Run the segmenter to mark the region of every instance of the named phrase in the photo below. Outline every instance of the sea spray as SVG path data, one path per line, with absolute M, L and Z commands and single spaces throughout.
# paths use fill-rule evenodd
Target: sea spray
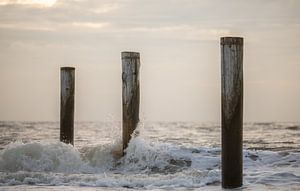
M 188 158 L 182 155 L 177 156 L 176 153 L 171 151 L 173 146 L 170 145 L 148 140 L 144 135 L 144 123 L 139 123 L 137 128 L 135 130 L 132 135 L 132 139 L 131 139 L 125 152 L 125 156 L 121 159 L 121 163 L 123 168 L 129 171 L 142 170 L 146 172 L 148 171 L 155 172 L 161 172 L 165 173 L 174 172 L 187 166 L 191 166 L 191 159 Z

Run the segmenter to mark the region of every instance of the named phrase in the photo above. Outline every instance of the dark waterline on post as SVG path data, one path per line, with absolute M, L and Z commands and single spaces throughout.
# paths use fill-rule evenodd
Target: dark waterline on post
M 74 105 L 75 83 L 75 68 L 71 67 L 62 67 L 61 70 L 61 98 L 60 119 L 60 141 L 64 142 L 65 143 L 74 145 Z
M 243 159 L 242 154 L 243 120 L 243 38 L 237 37 L 221 37 L 221 67 L 222 87 L 221 91 L 222 103 L 222 188 L 234 188 L 241 187 L 243 183 Z
M 132 134 L 136 128 L 139 121 L 139 113 L 140 91 L 139 78 L 140 58 L 140 54 L 137 52 L 121 52 L 122 60 L 122 113 L 123 117 L 122 130 L 123 130 L 122 134 L 123 144 L 123 155 L 125 149 L 126 149 L 131 138 Z

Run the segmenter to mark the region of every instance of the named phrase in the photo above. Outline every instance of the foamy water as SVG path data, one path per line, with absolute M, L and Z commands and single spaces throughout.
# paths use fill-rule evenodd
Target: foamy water
M 1 137 L 0 142 L 0 190 L 122 190 L 126 189 L 153 190 L 221 190 L 220 161 L 220 128 L 218 124 L 210 123 L 150 123 L 140 124 L 138 136 L 131 141 L 124 157 L 120 158 L 120 142 L 121 132 L 120 125 L 116 123 L 85 122 L 75 123 L 75 147 L 58 142 L 59 136 L 59 124 L 52 122 L 0 122 Z M 300 151 L 299 146 L 300 124 L 294 123 L 249 123 L 244 125 L 244 185 L 242 190 L 300 190 Z

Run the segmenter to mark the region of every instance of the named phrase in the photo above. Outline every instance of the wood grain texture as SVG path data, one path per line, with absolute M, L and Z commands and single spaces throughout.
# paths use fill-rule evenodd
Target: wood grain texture
M 122 106 L 123 122 L 122 126 L 123 132 L 122 136 L 123 142 L 123 151 L 126 149 L 131 138 L 132 134 L 136 128 L 139 121 L 139 113 L 140 91 L 139 75 L 140 63 L 140 54 L 136 52 L 121 52 L 122 58 Z
M 74 145 L 74 105 L 75 83 L 75 68 L 69 67 L 62 67 L 61 70 L 61 100 L 60 121 L 60 141 L 61 141 L 65 143 Z
M 243 126 L 243 38 L 237 37 L 223 37 L 221 40 L 221 69 L 222 87 L 221 91 L 222 103 L 222 170 L 222 184 L 223 188 L 234 188 L 242 186 L 243 179 L 242 175 L 243 171 L 242 146 Z

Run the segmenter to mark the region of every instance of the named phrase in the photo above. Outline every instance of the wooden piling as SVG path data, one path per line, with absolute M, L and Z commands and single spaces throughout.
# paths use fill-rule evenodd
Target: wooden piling
M 243 168 L 242 138 L 243 136 L 243 38 L 237 37 L 221 37 L 221 65 L 222 87 L 221 91 L 222 97 L 222 164 L 222 188 L 236 188 L 242 186 L 243 182 L 243 176 L 242 178 Z
M 60 141 L 64 142 L 65 143 L 74 145 L 74 104 L 75 82 L 75 68 L 71 67 L 62 67 L 61 70 L 61 98 L 60 119 Z
M 140 58 L 140 54 L 137 52 L 121 52 L 122 62 L 122 109 L 123 121 L 122 126 L 123 132 L 122 136 L 123 142 L 123 155 L 125 149 L 126 149 L 131 138 L 132 134 L 136 128 L 139 121 L 139 113 L 140 91 L 139 78 Z

